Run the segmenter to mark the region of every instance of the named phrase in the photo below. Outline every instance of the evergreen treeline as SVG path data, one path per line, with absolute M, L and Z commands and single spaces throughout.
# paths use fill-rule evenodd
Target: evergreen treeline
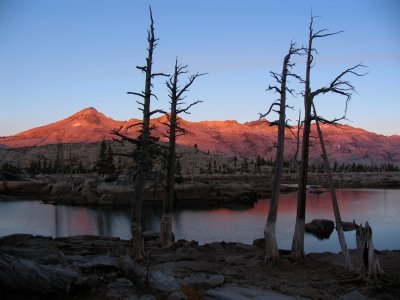
M 210 160 L 206 168 L 199 168 L 199 174 L 233 174 L 238 171 L 245 172 L 262 172 L 262 166 L 269 167 L 269 171 L 273 172 L 274 162 L 272 158 L 267 160 L 260 156 L 255 159 L 238 159 L 235 155 L 230 164 L 224 163 L 218 164 L 216 160 Z M 95 172 L 101 175 L 112 175 L 116 173 L 117 169 L 114 163 L 112 148 L 103 141 L 101 144 L 99 154 L 96 162 L 93 168 L 86 168 L 81 161 L 72 163 L 73 173 L 83 174 L 84 173 Z M 45 174 L 56 174 L 61 169 L 57 160 L 52 161 L 45 158 L 41 158 L 30 162 L 28 168 L 22 168 L 7 161 L 1 165 L 1 171 L 17 174 L 27 173 L 32 175 Z M 335 162 L 332 166 L 332 172 L 400 172 L 400 167 L 390 163 L 377 164 L 341 163 Z M 320 173 L 324 173 L 324 167 L 322 163 L 311 163 L 309 166 L 309 172 Z M 182 168 L 179 160 L 177 160 L 177 172 L 176 179 L 178 182 L 182 181 L 182 177 L 181 172 Z M 71 164 L 66 160 L 63 165 L 64 173 L 71 173 Z M 284 168 L 290 168 L 290 173 L 297 172 L 293 167 L 290 167 L 290 162 L 284 161 Z M 190 168 L 189 166 L 186 173 L 190 173 Z
M 101 144 L 98 158 L 95 165 L 95 171 L 100 175 L 113 175 L 115 172 L 116 168 L 114 164 L 113 154 L 110 143 L 108 146 L 104 140 L 103 140 Z

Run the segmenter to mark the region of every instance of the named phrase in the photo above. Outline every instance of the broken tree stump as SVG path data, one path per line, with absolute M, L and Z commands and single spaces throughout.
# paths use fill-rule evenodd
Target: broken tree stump
M 375 278 L 384 272 L 383 271 L 380 266 L 379 260 L 375 253 L 375 251 L 372 239 L 372 230 L 367 221 L 364 226 L 360 225 L 356 231 L 356 239 L 357 247 L 362 267 L 362 272 L 366 273 L 367 277 Z

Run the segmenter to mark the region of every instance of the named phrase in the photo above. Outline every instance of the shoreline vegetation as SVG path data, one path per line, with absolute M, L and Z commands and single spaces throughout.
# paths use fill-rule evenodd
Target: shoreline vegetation
M 264 265 L 264 250 L 252 245 L 222 242 L 200 245 L 195 241 L 178 240 L 169 247 L 159 247 L 160 240 L 153 234 L 144 232 L 146 256 L 143 262 L 134 262 L 131 258 L 131 242 L 117 238 L 97 236 L 76 236 L 56 238 L 23 234 L 16 234 L 0 238 L 0 290 L 5 299 L 47 299 L 51 297 L 59 299 L 398 299 L 400 295 L 400 251 L 375 251 L 385 272 L 375 279 L 360 276 L 360 257 L 355 249 L 350 252 L 356 268 L 355 272 L 349 273 L 344 270 L 344 263 L 341 254 L 328 253 L 308 253 L 302 263 L 293 261 L 287 251 L 280 250 L 280 259 L 274 264 Z

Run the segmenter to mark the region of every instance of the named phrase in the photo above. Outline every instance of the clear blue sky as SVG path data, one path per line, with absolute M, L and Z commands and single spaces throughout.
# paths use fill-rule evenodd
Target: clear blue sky
M 327 28 L 333 31 L 344 30 L 340 35 L 318 40 L 315 44 L 319 54 L 316 58 L 312 76 L 312 89 L 326 84 L 341 71 L 360 62 L 368 66 L 369 75 L 361 78 L 349 78 L 357 89 L 349 107 L 348 116 L 352 121 L 351 125 L 384 134 L 400 134 L 399 106 L 400 64 L 400 0 L 346 0 L 326 1 L 316 0 L 248 1 L 208 0 L 204 1 L 64 0 L 0 0 L 0 135 L 8 135 L 59 120 L 91 105 L 117 121 L 141 117 L 133 96 L 125 92 L 143 90 L 144 77 L 134 66 L 144 64 L 146 53 L 146 33 L 149 23 L 148 4 L 152 6 L 159 45 L 155 52 L 155 70 L 170 73 L 176 56 L 193 71 L 208 72 L 209 75 L 199 78 L 188 95 L 188 99 L 203 100 L 186 118 L 192 121 L 234 119 L 243 122 L 258 119 L 258 112 L 265 112 L 276 96 L 265 91 L 266 87 L 273 82 L 268 73 L 270 69 L 280 73 L 282 59 L 292 38 L 299 44 L 306 44 L 310 12 L 321 17 L 315 21 L 315 29 Z M 327 117 L 340 116 L 344 105 L 344 98 L 327 96 L 316 100 L 319 113 Z M 152 104 L 153 108 L 168 108 L 164 79 L 155 81 L 155 90 L 160 100 Z M 297 71 L 304 74 L 304 59 L 299 57 Z M 298 107 L 303 101 L 300 96 L 289 101 Z M 289 118 L 295 119 L 296 111 Z

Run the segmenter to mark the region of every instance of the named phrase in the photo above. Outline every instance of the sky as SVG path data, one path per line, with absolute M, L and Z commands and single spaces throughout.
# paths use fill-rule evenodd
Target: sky
M 173 0 L 169 1 L 117 0 L 0 0 L 0 136 L 6 136 L 57 121 L 87 107 L 94 107 L 116 121 L 142 117 L 133 95 L 126 95 L 128 91 L 142 91 L 144 87 L 144 75 L 134 67 L 145 64 L 150 4 L 153 10 L 156 37 L 160 39 L 154 54 L 154 71 L 171 73 L 176 59 L 188 66 L 191 73 L 199 72 L 208 74 L 197 79 L 187 95 L 187 101 L 204 101 L 191 109 L 191 114 L 183 117 L 191 121 L 210 120 L 236 120 L 242 123 L 258 119 L 259 113 L 265 113 L 278 95 L 266 91 L 267 86 L 275 83 L 268 72 L 281 72 L 282 60 L 292 40 L 299 45 L 306 45 L 310 15 L 318 16 L 314 22 L 314 30 L 327 29 L 333 32 L 344 30 L 341 34 L 317 40 L 314 45 L 318 52 L 311 76 L 311 88 L 316 89 L 325 86 L 342 71 L 359 63 L 369 66 L 361 71 L 369 73 L 364 77 L 346 77 L 356 88 L 347 112 L 347 124 L 385 135 L 400 134 L 399 76 L 400 64 L 400 0 L 340 0 L 330 1 L 316 0 L 248 1 L 210 0 L 195 1 Z M 318 113 L 327 118 L 343 116 L 345 99 L 337 95 L 326 95 L 315 100 Z M 154 81 L 154 91 L 160 99 L 152 101 L 152 108 L 168 109 L 168 95 L 163 77 Z M 299 96 L 287 99 L 294 108 L 288 112 L 288 118 L 294 122 L 303 104 L 303 99 Z M 305 57 L 295 57 L 295 72 L 303 76 L 305 68 Z M 289 83 L 299 94 L 304 88 L 293 80 Z M 269 115 L 268 120 L 275 120 L 277 115 Z

